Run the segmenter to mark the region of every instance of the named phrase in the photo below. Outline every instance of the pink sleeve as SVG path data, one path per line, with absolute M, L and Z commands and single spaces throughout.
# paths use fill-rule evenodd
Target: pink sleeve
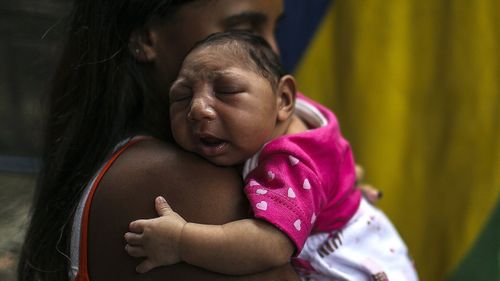
M 245 180 L 245 192 L 250 202 L 255 218 L 266 220 L 277 227 L 282 231 L 292 240 L 296 247 L 295 255 L 299 254 L 305 242 L 311 231 L 316 215 L 315 210 L 320 209 L 321 199 L 325 197 L 316 173 L 301 160 L 298 156 L 280 152 L 265 156 L 259 159 L 259 165 L 249 174 Z

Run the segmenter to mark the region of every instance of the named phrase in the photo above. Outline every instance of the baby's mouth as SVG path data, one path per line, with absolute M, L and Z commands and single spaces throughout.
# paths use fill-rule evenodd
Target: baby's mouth
M 228 142 L 225 140 L 209 135 L 201 135 L 203 136 L 199 136 L 200 144 L 200 153 L 206 157 L 215 157 L 220 155 L 226 152 L 228 148 Z
M 201 138 L 200 136 L 200 140 L 203 145 L 211 147 L 215 147 L 220 145 L 224 143 L 225 143 L 225 141 L 221 139 L 215 137 L 209 136 L 202 136 Z

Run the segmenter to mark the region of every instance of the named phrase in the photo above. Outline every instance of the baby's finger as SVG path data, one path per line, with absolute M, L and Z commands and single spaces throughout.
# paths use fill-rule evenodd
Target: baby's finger
M 136 257 L 146 257 L 147 255 L 143 247 L 139 246 L 134 246 L 127 244 L 125 247 L 126 252 L 131 256 Z
M 360 165 L 355 165 L 355 169 L 356 181 L 359 185 L 362 181 L 363 183 L 365 173 L 363 167 L 359 166 Z
M 131 245 L 136 246 L 142 245 L 142 234 L 133 233 L 131 232 L 127 232 L 124 236 L 126 242 Z
M 157 212 L 159 216 L 164 216 L 169 214 L 172 212 L 173 212 L 170 206 L 167 202 L 164 197 L 160 196 L 158 196 L 155 200 L 155 207 Z
M 142 233 L 144 230 L 144 220 L 138 220 L 131 222 L 129 225 L 129 230 L 132 232 L 138 233 Z
M 136 267 L 136 271 L 140 273 L 145 273 L 156 267 L 151 261 L 152 260 L 147 259 L 142 262 Z
M 359 187 L 362 191 L 364 196 L 370 203 L 375 204 L 382 198 L 382 192 L 376 189 L 372 186 L 367 184 L 364 184 L 359 186 Z

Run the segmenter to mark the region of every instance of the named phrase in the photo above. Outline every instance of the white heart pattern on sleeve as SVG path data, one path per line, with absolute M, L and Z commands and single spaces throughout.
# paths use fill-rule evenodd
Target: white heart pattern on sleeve
M 256 204 L 256 208 L 261 210 L 266 211 L 267 209 L 267 203 L 266 201 L 262 201 Z
M 249 184 L 249 186 L 256 186 L 261 185 L 259 183 L 254 180 L 251 180 Z
M 298 219 L 294 222 L 294 226 L 297 231 L 300 231 L 301 229 L 301 221 L 302 220 Z
M 294 165 L 298 164 L 299 160 L 293 156 L 290 155 L 288 156 L 290 164 L 293 166 L 296 166 Z
M 311 189 L 311 186 L 309 180 L 306 178 L 303 183 L 303 188 L 307 190 Z
M 256 194 L 263 195 L 267 193 L 268 191 L 264 189 L 257 189 L 256 192 Z

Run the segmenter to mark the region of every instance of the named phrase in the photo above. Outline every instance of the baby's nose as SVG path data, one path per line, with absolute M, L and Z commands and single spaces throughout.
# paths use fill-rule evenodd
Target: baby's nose
M 207 99 L 203 98 L 194 98 L 191 103 L 190 111 L 188 113 L 187 117 L 188 119 L 193 121 L 208 120 L 214 120 L 216 116 L 216 113 L 214 109 L 210 104 L 210 103 Z

